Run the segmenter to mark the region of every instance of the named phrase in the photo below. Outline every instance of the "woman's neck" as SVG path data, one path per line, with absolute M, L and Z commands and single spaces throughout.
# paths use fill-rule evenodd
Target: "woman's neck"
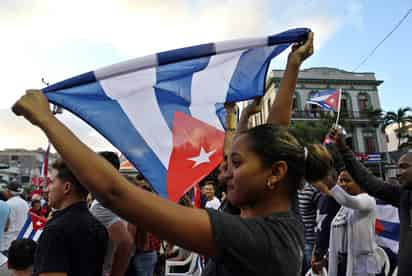
M 250 217 L 267 216 L 273 213 L 278 212 L 285 212 L 289 211 L 291 206 L 290 199 L 284 196 L 280 197 L 281 196 L 274 196 L 274 197 L 258 200 L 260 201 L 250 205 L 241 207 L 241 212 L 240 216 L 246 218 Z

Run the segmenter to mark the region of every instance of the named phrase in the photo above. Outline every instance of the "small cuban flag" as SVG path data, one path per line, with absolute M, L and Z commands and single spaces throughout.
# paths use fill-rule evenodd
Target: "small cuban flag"
M 342 92 L 341 89 L 330 89 L 326 90 L 320 91 L 314 94 L 308 99 L 307 103 L 317 105 L 327 110 L 331 111 L 338 112 L 340 108 L 340 101 Z
M 37 216 L 37 215 L 33 213 L 29 213 L 29 214 L 26 221 L 17 238 L 18 239 L 30 239 L 37 242 L 39 238 L 42 233 L 44 227 L 47 222 L 47 219 L 43 217 Z
M 375 227 L 377 244 L 382 247 L 389 248 L 394 254 L 398 254 L 399 246 L 400 229 L 400 225 L 398 213 L 398 208 L 388 204 L 385 204 L 383 201 L 377 200 L 376 213 L 376 222 Z
M 215 169 L 223 159 L 223 149 L 225 133 L 224 118 L 224 103 L 231 103 L 251 99 L 264 94 L 267 70 L 272 59 L 289 47 L 292 43 L 306 41 L 310 29 L 300 28 L 265 37 L 218 42 L 199 45 L 159 53 L 131 60 L 89 72 L 46 87 L 43 91 L 50 102 L 70 111 L 85 121 L 110 141 L 144 176 L 159 195 L 176 202 L 197 183 Z

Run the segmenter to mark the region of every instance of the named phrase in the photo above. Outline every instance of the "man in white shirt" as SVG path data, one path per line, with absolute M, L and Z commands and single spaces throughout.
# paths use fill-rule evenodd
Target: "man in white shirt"
M 215 195 L 214 181 L 212 180 L 206 180 L 205 183 L 202 188 L 203 195 L 205 196 L 207 201 L 205 205 L 206 208 L 211 208 L 217 210 L 220 206 L 221 202 L 220 201 Z
M 16 239 L 26 220 L 29 211 L 29 207 L 26 201 L 20 197 L 23 191 L 19 184 L 16 182 L 11 182 L 9 183 L 2 183 L 0 186 L 0 191 L 5 199 L 10 208 L 10 212 L 3 237 L 1 241 L 0 251 L 7 256 L 8 250 L 10 246 L 12 241 Z

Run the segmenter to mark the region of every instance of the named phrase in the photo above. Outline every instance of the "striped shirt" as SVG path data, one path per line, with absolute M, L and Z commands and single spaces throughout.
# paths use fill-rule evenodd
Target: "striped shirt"
M 305 243 L 314 244 L 316 237 L 315 231 L 316 223 L 317 203 L 319 199 L 320 193 L 317 189 L 308 183 L 305 184 L 302 190 L 298 190 L 298 212 L 302 222 L 305 228 Z

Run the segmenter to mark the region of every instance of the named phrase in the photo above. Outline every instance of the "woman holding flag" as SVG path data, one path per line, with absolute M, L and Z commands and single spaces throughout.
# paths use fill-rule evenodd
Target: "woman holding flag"
M 380 272 L 381 267 L 381 263 L 376 252 L 377 246 L 375 238 L 376 200 L 363 191 L 359 185 L 354 181 L 348 171 L 344 170 L 339 173 L 337 184 L 333 181 L 325 181 L 329 189 L 329 194 L 342 206 L 333 220 L 331 226 L 330 238 L 328 275 L 334 276 L 357 275 L 374 275 Z
M 138 224 L 163 239 L 168 240 L 180 246 L 212 257 L 213 265 L 203 274 L 208 275 L 299 275 L 303 256 L 303 227 L 290 210 L 291 201 L 305 177 L 309 182 L 321 179 L 326 175 L 330 167 L 330 157 L 325 149 L 319 145 L 303 145 L 284 127 L 270 124 L 264 125 L 242 132 L 235 137 L 230 153 L 228 169 L 225 174 L 228 187 L 227 196 L 230 202 L 241 208 L 241 216 L 220 213 L 212 210 L 208 211 L 180 206 L 141 189 L 131 186 L 112 166 L 86 146 L 66 127 L 56 119 L 50 111 L 46 97 L 39 91 L 30 90 L 12 107 L 15 113 L 24 117 L 44 131 L 59 153 L 83 185 L 93 193 L 100 202 L 130 222 Z M 300 64 L 313 53 L 313 36 L 311 32 L 307 41 L 303 44 L 294 45 L 288 59 L 288 63 L 279 92 L 279 96 L 273 105 L 267 123 L 289 124 L 292 100 Z

